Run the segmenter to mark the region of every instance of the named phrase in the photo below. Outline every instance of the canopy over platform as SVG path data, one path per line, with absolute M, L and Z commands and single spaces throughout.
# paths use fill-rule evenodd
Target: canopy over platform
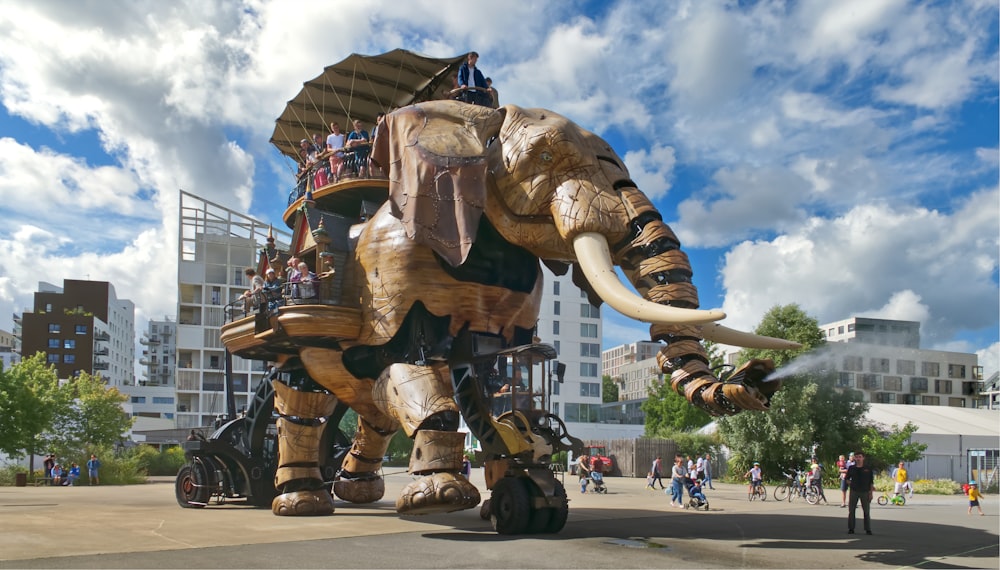
M 440 98 L 443 92 L 452 88 L 451 77 L 455 75 L 465 59 L 465 54 L 445 59 L 430 58 L 402 49 L 397 49 L 380 55 L 372 56 L 352 55 L 340 62 L 325 68 L 322 74 L 305 83 L 297 95 L 289 102 L 277 120 L 270 142 L 282 153 L 298 162 L 299 141 L 316 133 L 326 138 L 331 122 L 337 121 L 345 133 L 352 131 L 351 120 L 361 120 L 366 130 L 371 129 L 378 114 L 418 102 Z

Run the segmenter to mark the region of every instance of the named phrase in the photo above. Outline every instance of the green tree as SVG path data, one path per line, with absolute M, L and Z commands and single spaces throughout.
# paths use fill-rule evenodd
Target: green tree
M 919 427 L 911 421 L 901 428 L 895 423 L 890 430 L 880 429 L 876 426 L 867 426 L 862 439 L 863 449 L 866 456 L 866 460 L 874 469 L 881 470 L 892 467 L 900 461 L 911 462 L 921 459 L 927 447 L 925 443 L 916 443 L 909 441 L 912 435 Z
M 641 404 L 641 408 L 645 415 L 645 436 L 668 438 L 675 432 L 684 432 L 695 428 L 699 428 L 711 422 L 711 416 L 701 409 L 693 405 L 673 389 L 669 382 L 657 380 L 650 388 L 648 398 Z
M 807 353 L 821 348 L 825 342 L 816 320 L 794 305 L 774 306 L 763 318 L 755 333 L 792 340 L 802 344 L 803 348 L 793 351 L 746 349 L 740 352 L 738 360 L 740 364 L 752 359 L 771 358 L 778 369 L 771 378 L 782 381 L 782 389 L 772 396 L 769 412 L 746 412 L 719 420 L 719 435 L 732 452 L 730 461 L 733 473 L 743 473 L 755 461 L 760 462 L 767 478 L 778 478 L 782 469 L 801 468 L 815 450 L 823 465 L 832 465 L 838 452 L 858 446 L 863 432 L 862 420 L 867 408 L 859 393 L 852 391 L 840 391 L 835 388 L 833 375 L 820 369 L 822 359 L 812 359 Z
M 4 371 L 0 371 L 0 451 L 15 458 L 27 454 L 32 457 L 30 466 L 33 471 L 33 455 L 45 450 L 43 436 L 52 429 L 56 421 L 69 407 L 71 395 L 67 388 L 60 386 L 54 367 L 46 364 L 46 353 L 39 352 Z
M 605 403 L 617 402 L 619 399 L 619 386 L 609 375 L 602 375 L 602 402 Z
M 82 373 L 67 385 L 73 398 L 72 403 L 56 418 L 53 429 L 48 438 L 60 455 L 67 456 L 83 453 L 88 448 L 109 448 L 120 442 L 134 423 L 134 418 L 129 417 L 121 406 L 128 398 L 115 388 L 106 386 L 102 377 Z

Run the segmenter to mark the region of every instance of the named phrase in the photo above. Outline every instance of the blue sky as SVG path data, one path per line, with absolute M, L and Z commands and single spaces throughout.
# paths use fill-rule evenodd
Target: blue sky
M 751 329 L 773 305 L 795 303 L 822 322 L 863 315 L 921 321 L 924 347 L 978 353 L 987 373 L 997 370 L 1000 328 L 998 154 L 998 6 L 994 0 L 956 3 L 885 0 L 770 2 L 668 1 L 550 2 L 412 1 L 76 2 L 0 0 L 0 213 L 5 221 L 0 227 L 0 328 L 10 330 L 10 315 L 30 305 L 38 280 L 59 284 L 65 278 L 103 279 L 137 304 L 137 323 L 175 313 L 177 196 L 179 189 L 277 223 L 291 182 L 290 165 L 267 142 L 275 119 L 303 82 L 351 53 L 376 54 L 399 47 L 444 58 L 475 49 L 505 103 L 553 109 L 608 139 L 681 239 L 692 261 L 703 307 L 723 307 L 730 327 Z M 647 330 L 606 308 L 604 347 L 645 338 Z

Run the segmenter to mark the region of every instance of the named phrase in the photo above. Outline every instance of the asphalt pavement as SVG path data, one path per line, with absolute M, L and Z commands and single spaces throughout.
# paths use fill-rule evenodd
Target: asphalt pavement
M 865 535 L 858 520 L 859 534 L 847 535 L 847 509 L 839 508 L 839 490 L 827 491 L 836 504 L 815 506 L 802 502 L 748 502 L 744 485 L 717 484 L 715 490 L 706 490 L 711 507 L 706 511 L 670 508 L 668 495 L 645 489 L 645 479 L 606 478 L 609 494 L 580 493 L 575 478 L 566 478 L 571 503 L 568 523 L 562 532 L 552 535 L 498 536 L 475 509 L 444 515 L 401 517 L 394 510 L 395 495 L 410 480 L 406 473 L 386 471 L 386 498 L 372 505 L 353 505 L 339 501 L 333 517 L 278 518 L 269 511 L 232 503 L 187 510 L 177 506 L 170 478 L 157 478 L 144 486 L 0 487 L 0 568 L 575 568 L 998 568 L 1000 564 L 1000 498 L 989 494 L 982 505 L 987 516 L 966 515 L 967 501 L 961 496 L 915 496 L 905 507 L 872 505 L 873 536 Z M 472 479 L 488 497 L 480 471 Z

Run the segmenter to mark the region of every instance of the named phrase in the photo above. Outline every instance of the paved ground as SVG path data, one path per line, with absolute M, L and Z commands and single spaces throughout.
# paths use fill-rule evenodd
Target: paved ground
M 478 515 L 478 509 L 439 516 L 403 518 L 394 513 L 393 500 L 409 477 L 400 472 L 387 475 L 387 498 L 371 506 L 353 506 L 340 503 L 333 517 L 298 519 L 275 517 L 267 510 L 231 505 L 185 510 L 176 505 L 172 485 L 164 482 L 124 487 L 0 487 L 0 568 L 576 568 L 962 568 L 998 568 L 1000 564 L 999 499 L 993 494 L 983 503 L 987 516 L 967 516 L 963 497 L 918 496 L 904 507 L 873 507 L 874 535 L 846 535 L 846 509 L 805 503 L 747 502 L 744 486 L 722 485 L 709 492 L 710 512 L 672 509 L 663 493 L 644 490 L 644 479 L 608 478 L 609 495 L 580 494 L 574 480 L 567 481 L 572 501 L 567 527 L 557 535 L 500 537 Z M 480 473 L 473 480 L 484 490 Z

